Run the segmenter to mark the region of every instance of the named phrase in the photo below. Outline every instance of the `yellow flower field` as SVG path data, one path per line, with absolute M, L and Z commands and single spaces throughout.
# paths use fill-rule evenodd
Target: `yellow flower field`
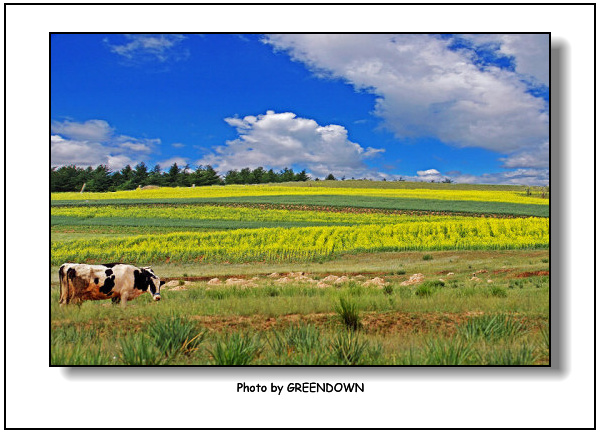
M 417 221 L 423 222 L 444 220 L 447 216 L 428 216 L 422 215 L 416 216 L 401 214 L 390 214 L 378 211 L 354 213 L 346 212 L 276 209 L 266 209 L 250 207 L 207 206 L 187 205 L 183 204 L 178 206 L 124 205 L 51 207 L 51 216 L 64 216 L 89 219 L 100 218 L 166 219 L 252 221 L 261 221 L 276 222 L 280 221 L 293 222 L 301 222 L 359 224 L 390 224 L 402 222 Z
M 442 200 L 474 201 L 548 205 L 548 201 L 537 197 L 527 196 L 522 192 L 497 190 L 453 190 L 431 189 L 338 188 L 326 187 L 304 187 L 269 185 L 229 185 L 227 186 L 219 186 L 188 188 L 161 188 L 155 189 L 97 193 L 87 192 L 81 193 L 75 192 L 55 193 L 51 194 L 51 200 L 93 200 L 116 199 L 155 199 L 178 198 L 213 198 L 263 196 L 290 195 L 331 195 L 364 196 Z
M 205 232 L 186 232 L 118 238 L 51 242 L 52 265 L 70 261 L 95 262 L 122 261 L 126 262 L 203 261 L 236 262 L 259 261 L 305 261 L 331 256 L 339 252 L 472 249 L 510 249 L 547 247 L 549 243 L 549 220 L 544 218 L 500 219 L 454 217 L 447 217 L 442 220 L 369 225 L 296 228 L 268 228 Z

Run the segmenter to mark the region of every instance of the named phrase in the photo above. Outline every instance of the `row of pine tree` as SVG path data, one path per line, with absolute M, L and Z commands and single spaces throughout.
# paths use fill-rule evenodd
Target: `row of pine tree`
M 167 171 L 163 171 L 158 164 L 150 171 L 145 163 L 141 162 L 133 168 L 129 165 L 118 171 L 112 172 L 106 165 L 99 165 L 95 169 L 91 167 L 83 168 L 72 165 L 59 167 L 52 167 L 50 180 L 51 186 L 51 192 L 67 192 L 80 191 L 85 183 L 85 191 L 96 192 L 101 192 L 123 190 L 130 190 L 149 185 L 169 187 L 182 187 L 235 184 L 251 184 L 305 181 L 311 179 L 304 169 L 296 174 L 290 167 L 277 172 L 272 169 L 266 170 L 262 167 L 252 169 L 231 170 L 221 177 L 210 165 L 200 166 L 195 170 L 185 167 L 181 168 L 175 162 Z M 327 179 L 335 180 L 334 176 L 330 174 Z

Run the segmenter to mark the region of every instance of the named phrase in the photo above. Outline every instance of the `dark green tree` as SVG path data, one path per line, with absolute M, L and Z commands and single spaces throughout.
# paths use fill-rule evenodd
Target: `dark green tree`
M 179 186 L 180 177 L 180 173 L 181 171 L 176 162 L 170 168 L 165 177 L 166 182 L 166 186 L 172 187 Z
M 306 172 L 306 171 L 304 168 L 303 170 L 295 175 L 295 181 L 297 181 L 304 182 L 309 180 L 310 178 Z
M 86 188 L 88 190 L 91 192 L 105 192 L 109 190 L 112 184 L 111 172 L 107 165 L 100 165 L 91 173 L 91 178 Z
M 149 176 L 148 168 L 144 162 L 140 162 L 135 166 L 133 174 L 133 182 L 138 186 L 143 186 L 147 185 L 147 183 Z
M 264 176 L 265 180 L 263 183 L 274 183 L 278 181 L 278 176 L 274 171 L 273 169 L 269 169 Z
M 223 183 L 221 178 L 211 165 L 207 165 L 205 169 L 205 176 L 206 180 L 205 181 L 207 185 L 215 185 Z
M 238 171 L 234 169 L 227 172 L 224 180 L 226 185 L 233 184 L 241 184 L 241 180 L 240 175 Z
M 257 167 L 252 171 L 251 176 L 251 183 L 256 184 L 265 183 L 265 178 L 267 173 L 264 169 L 263 167 Z
M 295 180 L 295 176 L 293 171 L 294 170 L 286 167 L 281 171 L 280 176 L 280 181 L 283 182 L 290 182 Z
M 54 184 L 54 192 L 70 192 L 79 191 L 85 181 L 84 178 L 85 174 L 81 168 L 78 168 L 74 165 L 67 165 L 51 171 L 51 175 L 55 178 L 50 184 Z
M 131 190 L 136 188 L 138 186 L 134 182 L 134 171 L 128 163 L 120 172 L 120 183 L 114 186 L 119 190 Z
M 250 168 L 246 167 L 241 169 L 239 175 L 240 183 L 243 184 L 251 184 L 252 182 L 253 177 Z
M 177 184 L 178 186 L 189 187 L 192 185 L 192 174 L 193 172 L 189 164 L 186 164 L 184 168 L 180 171 Z
M 148 184 L 151 185 L 160 186 L 164 185 L 164 181 L 162 172 L 161 168 L 159 164 L 156 164 L 152 170 L 150 172 L 148 178 Z
M 207 184 L 206 181 L 206 169 L 201 165 L 199 166 L 198 166 L 196 170 L 190 174 L 190 181 L 193 185 L 198 186 L 203 186 Z

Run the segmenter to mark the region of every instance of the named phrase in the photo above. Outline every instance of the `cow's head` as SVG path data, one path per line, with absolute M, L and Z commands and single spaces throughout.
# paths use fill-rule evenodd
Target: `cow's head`
M 154 273 L 150 267 L 143 267 L 142 270 L 148 278 L 149 282 L 148 288 L 150 293 L 155 301 L 161 300 L 160 289 L 165 282 L 160 280 Z

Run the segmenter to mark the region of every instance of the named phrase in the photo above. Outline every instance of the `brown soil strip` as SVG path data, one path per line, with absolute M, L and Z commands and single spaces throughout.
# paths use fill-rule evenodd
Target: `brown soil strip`
M 362 331 L 368 334 L 390 335 L 397 334 L 442 334 L 448 336 L 454 334 L 457 327 L 473 317 L 484 315 L 483 311 L 472 311 L 457 313 L 421 313 L 417 312 L 411 313 L 392 311 L 383 313 L 373 312 L 366 312 L 361 314 Z M 281 330 L 291 325 L 304 324 L 309 324 L 319 328 L 342 329 L 343 325 L 339 320 L 336 313 L 331 313 L 292 314 L 273 317 L 262 315 L 241 316 L 237 315 L 230 315 L 190 316 L 202 327 L 215 332 L 260 331 Z M 99 322 L 91 320 L 89 322 L 75 324 L 79 327 L 87 329 L 96 327 L 102 333 L 108 331 L 111 326 L 119 326 L 124 325 L 132 331 L 141 331 L 149 323 L 147 318 L 136 317 L 116 323 L 103 320 Z M 546 323 L 542 317 L 526 317 L 515 314 L 516 318 L 531 329 L 541 329 Z M 72 325 L 70 319 L 52 321 L 52 329 Z
M 451 334 L 455 332 L 456 327 L 464 323 L 470 318 L 484 314 L 480 310 L 458 313 L 422 313 L 386 312 L 382 313 L 370 312 L 361 314 L 362 331 L 371 334 L 395 334 L 436 333 Z M 303 315 L 297 314 L 285 315 L 277 317 L 267 317 L 263 315 L 243 316 L 193 316 L 202 326 L 217 332 L 247 330 L 258 331 L 282 329 L 294 324 L 311 324 L 317 327 L 328 326 L 333 328 L 342 326 L 335 313 L 314 313 Z
M 477 217 L 500 218 L 504 219 L 509 218 L 525 218 L 530 216 L 522 215 L 483 213 L 442 211 L 422 210 L 384 209 L 375 208 L 327 206 L 321 205 L 299 204 L 252 203 L 234 203 L 212 202 L 204 203 L 190 203 L 186 205 L 228 207 L 285 210 L 312 211 L 317 211 L 337 213 L 374 214 L 389 214 L 419 216 L 466 216 Z M 163 203 L 158 204 L 147 204 L 158 207 L 167 207 L 176 206 L 179 204 Z
M 495 270 L 494 269 L 493 274 L 505 273 L 509 273 L 514 271 L 518 269 L 515 268 L 509 268 L 505 269 L 501 269 Z
M 536 276 L 547 276 L 549 275 L 549 271 L 535 271 L 531 272 L 525 272 L 518 274 L 513 277 L 517 278 L 524 278 Z

